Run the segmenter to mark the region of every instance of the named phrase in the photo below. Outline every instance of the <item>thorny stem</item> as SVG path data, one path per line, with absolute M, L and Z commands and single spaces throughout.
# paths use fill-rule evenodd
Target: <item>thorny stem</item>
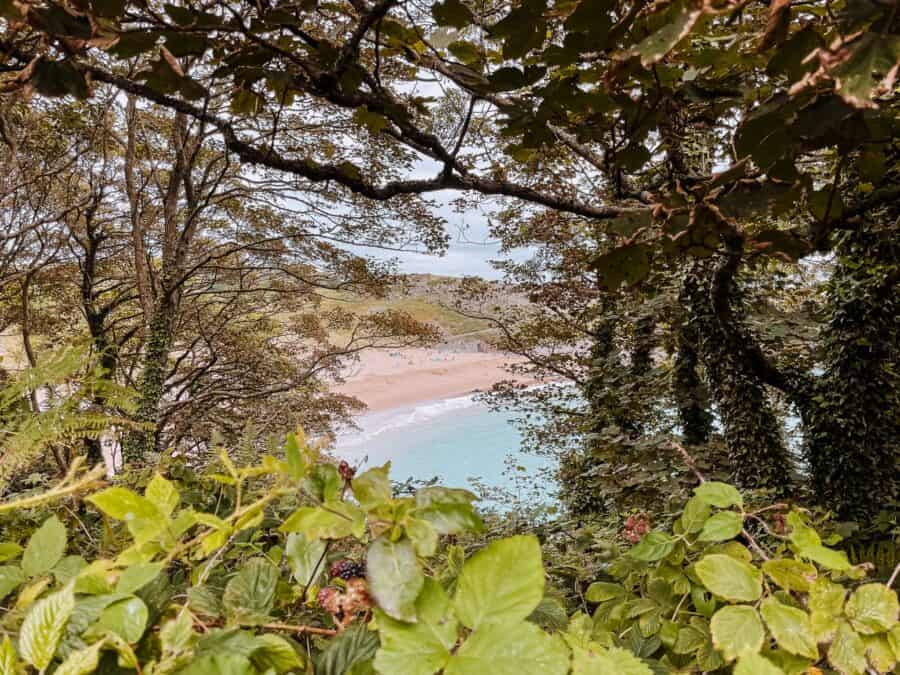
M 17 499 L 12 501 L 0 503 L 0 513 L 22 509 L 26 509 L 78 493 L 92 487 L 105 473 L 105 468 L 101 465 L 96 466 L 75 481 L 76 474 L 83 463 L 83 458 L 77 457 L 72 463 L 63 479 L 58 484 L 48 491 L 32 496 Z
M 680 454 L 685 463 L 701 483 L 707 482 L 705 476 L 697 469 L 695 461 L 682 445 L 676 442 L 672 441 L 670 446 Z M 741 533 L 750 545 L 760 556 L 763 560 L 768 561 L 769 557 L 762 547 L 756 541 L 752 535 L 746 529 L 742 527 Z

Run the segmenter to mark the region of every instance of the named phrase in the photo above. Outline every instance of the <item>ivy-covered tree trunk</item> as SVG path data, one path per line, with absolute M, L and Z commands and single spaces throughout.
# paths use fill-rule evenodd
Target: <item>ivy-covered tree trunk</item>
M 697 337 L 691 325 L 687 321 L 677 328 L 675 354 L 671 386 L 684 441 L 687 445 L 699 445 L 707 442 L 711 434 L 713 417 L 710 410 L 709 392 L 699 373 L 700 360 L 697 351 Z
M 123 444 L 123 458 L 126 463 L 140 462 L 156 449 L 160 411 L 168 368 L 168 360 L 173 338 L 172 331 L 176 307 L 172 301 L 163 299 L 156 308 L 147 330 L 146 346 L 142 360 L 142 370 L 138 385 L 138 400 L 135 421 L 144 427 L 133 431 L 127 435 Z
M 775 415 L 762 384 L 745 361 L 740 327 L 731 325 L 728 331 L 722 328 L 713 299 L 717 265 L 724 264 L 718 255 L 710 259 L 693 261 L 684 281 L 682 299 L 686 302 L 690 328 L 697 337 L 698 353 L 705 369 L 711 394 L 724 430 L 724 437 L 730 461 L 732 478 L 740 486 L 748 488 L 763 487 L 786 491 L 793 475 L 792 465 Z M 729 302 L 733 305 L 737 302 L 730 297 Z
M 900 356 L 900 242 L 896 228 L 889 227 L 884 230 L 844 233 L 836 248 L 838 263 L 829 284 L 829 314 L 824 343 L 824 372 L 815 382 L 813 395 L 804 415 L 807 439 L 807 454 L 817 499 L 845 517 L 870 517 L 900 500 Z

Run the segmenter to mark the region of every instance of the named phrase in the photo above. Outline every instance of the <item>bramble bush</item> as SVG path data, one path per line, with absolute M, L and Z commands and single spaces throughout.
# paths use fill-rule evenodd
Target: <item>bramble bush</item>
M 0 675 L 37 672 L 64 675 L 101 673 L 270 675 L 278 673 L 444 675 L 649 675 L 653 673 L 730 672 L 742 675 L 891 672 L 900 657 L 897 594 L 886 584 L 866 582 L 867 565 L 852 565 L 844 553 L 826 545 L 802 512 L 779 505 L 750 509 L 737 489 L 719 482 L 701 482 L 668 532 L 649 530 L 633 547 L 609 561 L 584 595 L 594 613 L 578 611 L 554 631 L 545 630 L 538 610 L 545 598 L 545 573 L 539 539 L 527 534 L 492 540 L 468 557 L 454 538 L 483 528 L 469 491 L 427 486 L 411 496 L 394 497 L 386 465 L 358 474 L 346 464 L 335 466 L 301 438 L 290 436 L 280 458 L 268 454 L 256 465 L 237 468 L 223 451 L 220 460 L 224 470 L 200 482 L 174 467 L 135 490 L 120 484 L 91 491 L 99 473 L 79 474 L 77 466 L 52 490 L 0 504 L 0 518 L 9 519 L 81 493 L 88 495 L 45 519 L 31 534 L 0 542 Z

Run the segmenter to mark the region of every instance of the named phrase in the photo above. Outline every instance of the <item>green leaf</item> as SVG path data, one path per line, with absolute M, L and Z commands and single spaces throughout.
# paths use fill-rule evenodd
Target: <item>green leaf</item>
M 652 670 L 632 653 L 624 649 L 616 647 L 605 648 L 593 645 L 586 648 L 578 646 L 573 647 L 572 675 L 652 675 Z
M 127 568 L 120 576 L 117 582 L 115 590 L 120 593 L 133 593 L 139 590 L 148 584 L 156 578 L 164 567 L 164 563 L 138 563 Z
M 279 575 L 277 568 L 266 559 L 257 557 L 250 560 L 240 568 L 239 572 L 228 581 L 223 596 L 223 604 L 230 618 L 239 623 L 246 624 L 256 624 L 264 622 L 272 609 Z
M 445 675 L 550 675 L 566 675 L 569 670 L 569 652 L 560 636 L 550 636 L 537 626 L 527 622 L 511 623 L 504 622 L 483 624 L 474 631 L 452 657 L 444 671 Z
M 835 637 L 828 651 L 828 660 L 832 667 L 843 675 L 861 675 L 865 672 L 867 665 L 865 650 L 865 645 L 862 639 L 846 621 L 841 621 Z
M 743 507 L 743 500 L 739 491 L 732 486 L 725 483 L 713 481 L 706 481 L 695 488 L 694 492 L 697 498 L 711 506 L 722 508 L 727 508 L 732 506 Z
M 768 628 L 781 648 L 791 653 L 814 659 L 818 659 L 818 646 L 811 627 L 809 616 L 802 610 L 782 604 L 774 598 L 769 597 L 762 602 L 760 610 Z
M 483 528 L 482 521 L 471 504 L 467 503 L 435 503 L 423 508 L 418 509 L 414 512 L 417 517 L 429 522 L 439 534 L 459 534 L 465 532 L 480 532 Z
M 762 590 L 762 573 L 750 564 L 722 554 L 714 554 L 706 556 L 694 565 L 696 573 L 705 587 L 716 595 L 729 600 L 740 602 L 751 602 L 756 600 L 760 597 Z
M 458 579 L 454 602 L 459 618 L 466 627 L 475 629 L 487 622 L 507 624 L 526 619 L 539 603 L 544 595 L 544 574 L 538 540 L 533 536 L 516 536 L 495 541 L 476 553 L 466 562 Z
M 147 606 L 140 598 L 132 597 L 115 603 L 104 609 L 99 621 L 99 625 L 117 635 L 130 645 L 138 642 L 146 629 L 149 613 Z
M 99 661 L 99 655 L 106 643 L 102 640 L 87 647 L 77 651 L 72 652 L 54 672 L 54 675 L 86 675 L 96 671 Z
M 607 582 L 593 582 L 588 588 L 585 593 L 585 598 L 588 602 L 601 603 L 614 598 L 625 596 L 625 589 L 619 584 Z
M 670 554 L 674 548 L 675 542 L 671 537 L 661 532 L 650 532 L 643 537 L 639 543 L 627 552 L 628 556 L 637 560 L 645 561 L 649 562 L 661 560 Z
M 177 489 L 173 483 L 169 481 L 159 474 L 155 474 L 145 489 L 145 498 L 157 507 L 161 513 L 166 516 L 170 516 L 179 503 L 180 497 Z
M 897 662 L 897 658 L 894 653 L 888 638 L 884 635 L 870 635 L 863 638 L 869 663 L 880 673 L 885 673 L 892 672 Z
M 809 559 L 830 570 L 837 571 L 844 571 L 849 570 L 852 566 L 845 552 L 831 549 L 824 546 L 819 545 L 805 547 L 798 549 L 798 554 L 802 557 Z
M 353 667 L 374 657 L 378 648 L 378 639 L 376 633 L 370 631 L 363 625 L 355 625 L 342 632 L 336 637 L 328 642 L 328 646 L 321 655 L 316 665 L 315 675 L 348 675 Z
M 629 286 L 633 286 L 647 277 L 650 271 L 650 256 L 647 246 L 643 244 L 627 244 L 616 248 L 595 258 L 592 265 L 598 273 L 602 287 L 607 290 L 616 290 L 624 283 Z
M 882 584 L 870 583 L 859 587 L 850 596 L 846 603 L 845 612 L 853 627 L 860 633 L 866 635 L 883 632 L 891 629 L 897 622 L 900 609 L 896 592 Z
M 770 661 L 758 653 L 746 653 L 740 658 L 734 670 L 734 675 L 785 675 L 784 671 L 779 668 Z
M 0 601 L 26 581 L 26 577 L 19 566 L 13 565 L 0 566 Z
M 269 668 L 278 673 L 286 673 L 300 670 L 303 664 L 297 652 L 286 639 L 271 632 L 254 637 L 256 648 L 251 655 L 251 661 L 260 672 L 271 672 Z
M 830 72 L 835 81 L 835 91 L 848 103 L 856 107 L 874 107 L 872 94 L 880 89 L 900 60 L 900 36 L 868 32 L 843 49 L 850 49 L 849 57 L 840 61 Z
M 170 620 L 163 624 L 160 630 L 160 641 L 163 651 L 177 654 L 188 648 L 194 636 L 193 629 L 193 623 L 191 614 L 186 608 L 182 608 L 174 619 Z
M 376 611 L 381 647 L 375 657 L 375 668 L 382 673 L 403 673 L 407 675 L 430 675 L 444 668 L 450 657 L 450 651 L 456 643 L 458 623 L 453 613 L 450 601 L 442 587 L 434 580 L 428 577 L 416 601 L 417 623 L 396 621 L 383 612 Z
M 689 34 L 700 17 L 702 12 L 685 2 L 679 2 L 667 9 L 666 19 L 661 28 L 647 37 L 634 47 L 634 51 L 640 57 L 642 65 L 646 68 L 659 61 L 667 54 L 683 39 Z
M 408 518 L 406 521 L 406 534 L 413 543 L 417 555 L 424 557 L 429 557 L 435 554 L 438 544 L 438 532 L 428 521 L 417 518 Z
M 445 26 L 450 26 L 462 29 L 474 21 L 474 17 L 471 11 L 459 0 L 443 0 L 445 1 L 435 3 L 432 7 L 432 14 L 438 24 Z
M 288 517 L 279 529 L 283 532 L 295 532 L 303 534 L 308 540 L 323 539 L 339 539 L 349 536 L 361 537 L 365 528 L 365 513 L 357 507 L 346 502 L 336 501 L 330 501 L 319 507 L 301 507 Z
M 8 634 L 0 645 L 0 675 L 18 675 L 21 671 L 19 667 L 18 657 Z
M 796 591 L 809 592 L 811 585 L 817 578 L 817 571 L 815 566 L 792 559 L 766 560 L 762 565 L 763 571 L 780 587 L 788 592 Z
M 711 619 L 710 627 L 713 645 L 722 652 L 726 661 L 733 661 L 745 651 L 758 652 L 762 647 L 765 637 L 765 631 L 758 614 L 754 608 L 747 606 L 725 606 L 716 612 Z
M 0 562 L 4 562 L 18 557 L 23 551 L 22 547 L 15 543 L 11 542 L 2 542 L 0 545 Z
M 415 553 L 413 545 L 408 538 L 393 543 L 385 536 L 381 536 L 372 543 L 367 554 L 367 576 L 372 594 L 381 609 L 390 617 L 403 621 L 416 622 L 415 601 L 424 583 L 424 577 Z
M 389 478 L 390 462 L 386 462 L 383 466 L 370 469 L 353 479 L 351 486 L 355 497 L 363 509 L 370 510 L 389 501 L 393 497 Z
M 698 496 L 693 496 L 685 505 L 683 512 L 680 519 L 685 532 L 692 533 L 699 532 L 703 527 L 707 519 L 710 517 L 711 509 L 709 504 Z
M 162 515 L 155 505 L 149 500 L 125 488 L 119 487 L 112 487 L 87 497 L 86 501 L 91 503 L 106 515 L 114 519 L 128 522 L 146 519 L 160 519 Z
M 248 656 L 241 654 L 227 653 L 207 653 L 196 658 L 186 667 L 178 671 L 178 675 L 257 675 L 258 671 L 253 666 Z
M 42 671 L 48 667 L 52 660 L 75 604 L 73 587 L 70 583 L 64 589 L 36 602 L 26 616 L 19 632 L 19 650 L 25 661 Z
M 370 133 L 374 135 L 386 128 L 390 123 L 388 119 L 379 113 L 369 111 L 366 105 L 356 109 L 353 116 L 353 120 L 359 125 L 367 128 Z
M 285 554 L 288 560 L 295 581 L 304 586 L 315 584 L 321 576 L 324 570 L 324 566 L 316 567 L 324 552 L 326 547 L 325 541 L 318 539 L 310 541 L 303 534 L 293 533 L 288 536 L 286 545 Z
M 743 518 L 742 514 L 732 511 L 722 511 L 715 514 L 707 520 L 698 539 L 701 541 L 709 541 L 716 542 L 725 541 L 733 538 L 739 534 L 743 528 Z
M 34 577 L 50 571 L 63 557 L 67 543 L 67 531 L 62 522 L 54 515 L 47 519 L 37 531 L 32 535 L 24 552 L 21 563 L 22 570 L 27 577 Z

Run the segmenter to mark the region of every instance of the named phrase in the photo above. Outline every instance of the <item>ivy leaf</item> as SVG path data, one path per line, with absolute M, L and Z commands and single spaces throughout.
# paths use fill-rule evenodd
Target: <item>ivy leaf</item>
M 52 660 L 75 605 L 73 585 L 69 584 L 64 589 L 36 602 L 26 616 L 19 632 L 19 649 L 24 660 L 41 671 L 45 670 Z
M 424 583 L 424 577 L 413 546 L 408 538 L 393 543 L 385 536 L 381 536 L 372 543 L 367 553 L 367 575 L 372 593 L 380 608 L 389 616 L 398 620 L 412 622 L 416 622 L 415 601 Z
M 900 611 L 900 606 L 896 592 L 882 584 L 870 583 L 859 587 L 850 596 L 846 604 L 845 612 L 853 627 L 860 633 L 866 635 L 884 632 L 891 629 L 897 622 Z
M 458 622 L 455 617 L 448 597 L 442 587 L 434 580 L 428 577 L 416 601 L 417 623 L 409 623 L 395 620 L 379 610 L 375 610 L 382 645 L 375 657 L 375 667 L 381 673 L 403 673 L 407 675 L 431 675 L 445 667 L 450 657 L 450 651 L 456 643 Z
M 839 626 L 835 637 L 828 651 L 828 660 L 832 667 L 843 675 L 861 675 L 865 672 L 867 665 L 865 650 L 865 645 L 862 639 L 846 621 L 842 621 Z
M 573 651 L 572 671 L 573 675 L 605 675 L 609 674 L 622 675 L 652 675 L 653 671 L 643 662 L 632 653 L 624 649 L 616 647 L 603 648 L 599 647 L 584 647 L 574 646 Z
M 133 644 L 139 641 L 145 631 L 149 617 L 149 611 L 145 603 L 139 597 L 131 597 L 112 604 L 103 610 L 99 621 L 99 625 L 122 638 L 126 643 Z
M 569 651 L 560 637 L 549 635 L 536 625 L 527 622 L 511 623 L 503 622 L 498 623 L 490 622 L 478 627 L 451 658 L 444 671 L 445 675 L 483 675 L 487 673 L 494 675 L 566 675 L 569 671 Z
M 34 577 L 49 571 L 62 559 L 67 543 L 67 532 L 63 523 L 54 515 L 47 519 L 41 526 L 30 538 L 23 555 L 21 563 L 22 570 L 27 577 Z
M 257 557 L 248 561 L 235 576 L 231 578 L 225 588 L 223 599 L 224 606 L 230 617 L 242 624 L 255 624 L 264 622 L 272 608 L 279 576 L 277 568 L 266 559 Z
M 474 629 L 488 622 L 507 624 L 526 619 L 537 606 L 544 595 L 544 577 L 540 545 L 534 536 L 515 536 L 493 542 L 475 554 L 466 562 L 458 579 L 454 604 L 462 624 Z
M 391 463 L 387 462 L 383 466 L 370 469 L 353 479 L 351 486 L 355 497 L 363 509 L 370 510 L 389 501 L 392 497 L 391 483 L 388 476 Z
M 742 514 L 732 511 L 722 511 L 715 514 L 706 521 L 698 539 L 701 541 L 708 541 L 717 542 L 729 540 L 733 538 L 743 530 L 743 518 Z
M 726 606 L 716 612 L 713 616 L 710 623 L 711 636 L 715 648 L 721 651 L 727 661 L 733 661 L 746 650 L 757 652 L 761 649 L 765 638 L 765 631 L 758 614 L 754 608 L 747 606 Z
M 812 631 L 809 617 L 804 611 L 783 604 L 774 598 L 768 597 L 761 603 L 760 610 L 766 624 L 779 646 L 788 652 L 813 659 L 817 659 L 819 655 L 816 641 Z
M 741 656 L 734 670 L 734 675 L 786 675 L 782 670 L 760 654 L 751 652 Z
M 695 572 L 705 587 L 716 595 L 729 600 L 740 602 L 751 602 L 757 600 L 762 592 L 762 573 L 758 569 L 747 563 L 723 554 L 712 554 L 706 556 L 695 564 Z
M 460 29 L 465 27 L 474 21 L 474 17 L 471 11 L 459 0 L 443 0 L 445 1 L 435 3 L 432 7 L 432 14 L 439 25 L 450 26 Z
M 732 506 L 743 507 L 743 500 L 739 491 L 734 487 L 725 483 L 713 481 L 706 481 L 695 488 L 694 493 L 700 500 L 711 506 L 719 508 L 728 508 Z

